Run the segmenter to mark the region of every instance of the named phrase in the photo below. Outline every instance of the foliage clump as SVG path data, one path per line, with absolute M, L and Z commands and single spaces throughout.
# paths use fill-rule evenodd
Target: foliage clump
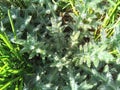
M 0 90 L 27 90 L 25 89 L 32 90 L 120 90 L 120 75 L 119 71 L 120 57 L 120 45 L 119 47 L 120 41 L 120 31 L 119 33 L 120 25 L 120 11 L 119 13 L 120 5 L 120 0 L 113 0 L 115 1 L 107 0 L 106 1 L 100 0 L 31 0 L 20 0 L 16 1 L 12 0 L 5 0 L 7 1 L 0 0 L 0 22 L 1 20 L 0 32 Z

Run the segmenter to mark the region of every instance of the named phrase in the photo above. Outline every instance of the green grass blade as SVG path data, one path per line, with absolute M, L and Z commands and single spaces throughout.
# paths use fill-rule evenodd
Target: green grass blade
M 0 33 L 0 37 L 4 42 L 10 50 L 13 50 L 13 46 L 12 45 L 8 39 L 8 38 L 5 33 L 3 34 Z
M 0 90 L 6 90 L 6 88 L 14 82 L 18 80 L 19 80 L 20 77 L 19 77 L 17 78 L 16 78 L 12 80 L 11 80 L 3 86 L 0 88 Z
M 4 40 L 3 41 L 9 49 L 13 52 L 16 57 L 20 60 L 21 57 L 16 49 L 13 48 L 13 46 L 9 40 L 6 34 L 4 33 L 0 33 L 0 39 Z
M 110 22 L 113 15 L 115 15 L 115 13 L 117 10 L 120 4 L 120 2 L 117 2 L 115 6 L 113 7 L 115 8 L 110 8 L 108 15 L 106 15 L 105 20 L 104 18 L 103 25 L 101 25 L 105 28 Z
M 6 64 L 2 67 L 0 67 L 0 71 L 1 73 L 3 69 L 4 70 L 8 65 Z
M 13 22 L 10 12 L 10 10 L 8 10 L 8 15 L 10 22 L 12 29 L 12 30 L 14 34 L 14 38 L 16 39 L 16 33 Z

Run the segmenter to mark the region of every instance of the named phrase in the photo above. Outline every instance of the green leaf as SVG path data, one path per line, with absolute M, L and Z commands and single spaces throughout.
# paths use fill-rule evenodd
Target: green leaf
M 108 63 L 114 59 L 114 58 L 109 52 L 105 51 L 101 52 L 99 52 L 98 57 L 99 59 L 106 62 L 107 63 Z
M 96 68 L 98 67 L 100 61 L 96 58 L 92 60 L 93 63 Z
M 33 51 L 32 51 L 29 56 L 29 59 L 31 59 L 37 54 Z
M 89 84 L 85 81 L 83 82 L 82 82 L 78 88 L 78 90 L 91 90 L 92 89 L 94 85 Z
M 117 77 L 117 81 L 120 82 L 120 72 Z
M 91 60 L 89 56 L 86 56 L 86 62 L 84 62 L 88 64 L 87 65 L 89 68 L 91 65 Z
M 71 37 L 72 41 L 74 41 L 78 40 L 80 33 L 80 31 L 74 32 L 76 31 L 74 31 Z

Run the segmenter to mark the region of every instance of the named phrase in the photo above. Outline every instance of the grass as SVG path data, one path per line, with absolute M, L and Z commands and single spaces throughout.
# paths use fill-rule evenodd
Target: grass
M 7 36 L 6 33 L 1 32 L 0 35 L 1 42 L 0 49 L 1 47 L 0 58 L 1 62 L 0 63 L 0 69 L 1 75 L 0 73 L 1 78 L 0 83 L 1 81 L 0 90 L 5 90 L 7 87 L 9 90 L 9 86 L 14 85 L 12 84 L 17 82 L 22 80 L 20 80 L 21 78 L 20 72 L 21 74 L 22 72 L 20 71 L 23 71 L 23 68 L 18 68 L 22 65 L 21 64 L 20 62 L 18 66 L 18 63 L 17 66 L 16 65 L 16 61 L 17 63 L 21 60 L 21 59 L 20 55 L 15 47 L 10 41 Z M 16 83 L 15 85 L 17 85 Z
M 117 21 L 116 22 L 114 18 L 116 17 L 116 13 L 118 10 L 119 5 L 120 7 L 120 3 L 119 0 L 116 4 L 114 3 L 115 4 L 113 8 L 112 6 L 108 11 L 108 12 L 105 17 L 103 21 L 102 28 L 104 28 L 108 27 L 109 23 L 113 23 L 116 24 L 114 23 L 119 22 L 119 20 Z M 109 37 L 113 35 L 114 31 L 115 30 L 110 29 L 112 28 L 110 27 L 106 29 L 106 32 L 109 34 L 107 36 Z M 96 41 L 99 37 L 100 39 L 100 35 L 99 34 L 96 38 Z M 96 30 L 95 34 L 97 32 Z M 112 26 L 114 26 L 113 24 Z M 101 28 L 101 30 L 102 30 L 102 29 Z

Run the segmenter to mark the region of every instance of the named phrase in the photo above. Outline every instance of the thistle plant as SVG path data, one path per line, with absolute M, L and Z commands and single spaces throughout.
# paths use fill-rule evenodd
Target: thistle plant
M 31 0 L 21 0 L 17 1 L 11 0 L 0 0 L 0 23 L 1 21 L 0 30 L 0 90 L 47 90 L 120 90 L 120 75 L 119 71 L 120 57 L 120 46 L 119 48 L 120 40 L 120 31 L 119 33 L 120 25 L 120 18 L 119 20 L 120 12 L 119 13 L 120 5 L 120 0 L 105 0 L 107 1 L 99 0 Z

